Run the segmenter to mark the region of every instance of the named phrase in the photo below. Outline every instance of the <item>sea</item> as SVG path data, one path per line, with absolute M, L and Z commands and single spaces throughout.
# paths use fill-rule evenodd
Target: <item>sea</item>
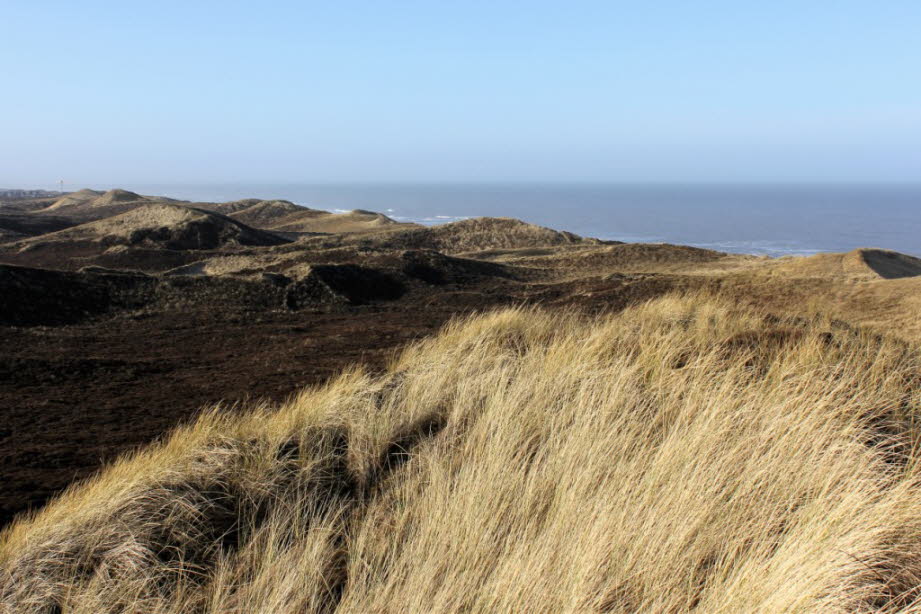
M 481 216 L 511 217 L 544 226 L 602 239 L 635 242 L 683 244 L 729 252 L 765 255 L 774 257 L 848 251 L 858 247 L 885 248 L 921 257 L 921 183 L 890 185 L 823 185 L 523 184 L 240 184 L 197 185 L 185 184 L 118 185 L 140 193 L 198 201 L 224 201 L 245 198 L 282 199 L 313 208 L 337 211 L 364 209 L 383 213 L 396 220 L 432 225 Z

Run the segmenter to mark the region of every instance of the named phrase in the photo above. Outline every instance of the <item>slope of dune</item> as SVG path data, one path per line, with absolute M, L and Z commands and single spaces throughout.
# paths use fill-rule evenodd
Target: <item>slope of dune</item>
M 232 217 L 250 225 L 258 225 L 253 222 L 265 224 L 295 212 L 301 212 L 314 211 L 283 200 L 264 200 L 255 198 L 217 203 L 187 203 L 187 206 L 217 212 Z M 326 212 L 316 212 L 321 215 Z
M 17 245 L 21 249 L 33 249 L 47 244 L 92 243 L 108 246 L 116 245 L 157 246 L 169 249 L 213 249 L 226 245 L 278 245 L 287 241 L 268 232 L 251 228 L 237 221 L 217 213 L 166 203 L 142 204 L 125 213 L 30 239 Z
M 133 192 L 121 189 L 112 189 L 92 201 L 92 206 L 105 206 L 120 203 L 140 201 L 146 198 L 139 195 Z
M 418 246 L 442 251 L 457 252 L 466 252 L 482 249 L 525 247 L 544 245 L 562 245 L 585 242 L 585 240 L 571 233 L 558 231 L 510 218 L 488 218 L 484 217 L 458 221 L 425 229 L 408 230 L 406 238 L 411 244 L 414 237 L 419 237 L 423 244 Z
M 742 260 L 746 257 L 732 256 L 721 252 L 686 246 L 663 244 L 624 243 L 599 245 L 590 243 L 578 243 L 567 246 L 553 246 L 540 248 L 496 249 L 466 253 L 466 257 L 558 270 L 570 270 L 583 274 L 590 271 L 645 272 L 682 272 L 700 269 L 704 265 L 714 265 L 728 261 Z
M 921 259 L 889 250 L 873 249 L 861 249 L 857 251 L 864 264 L 882 278 L 887 279 L 892 279 L 917 276 L 921 275 Z
M 82 205 L 103 196 L 104 192 L 88 189 L 83 189 L 76 192 L 67 194 L 58 199 L 48 207 L 48 210 L 54 210 L 78 205 Z
M 345 213 L 333 213 L 301 206 L 284 200 L 245 199 L 223 203 L 195 203 L 193 206 L 222 213 L 256 228 L 287 233 L 347 233 L 372 231 L 398 223 L 383 214 L 361 210 L 357 210 Z
M 271 228 L 278 220 L 295 213 L 313 211 L 283 200 L 273 200 L 269 201 L 260 201 L 250 206 L 234 211 L 227 215 L 246 224 L 258 228 Z
M 89 207 L 103 207 L 125 203 L 142 201 L 151 199 L 123 189 L 112 189 L 104 193 L 96 190 L 85 189 L 64 196 L 54 202 L 47 210 L 53 210 L 64 209 L 78 206 Z
M 144 196 L 122 189 L 113 189 L 103 193 L 93 190 L 83 190 L 65 195 L 46 208 L 35 212 L 40 217 L 54 216 L 68 218 L 71 222 L 71 226 L 99 220 L 119 215 L 148 204 L 177 203 L 174 199 L 158 196 Z
M 250 198 L 219 203 L 207 202 L 196 202 L 189 205 L 201 209 L 220 213 L 225 215 L 229 215 L 246 209 L 265 201 L 257 198 Z
M 487 218 L 483 217 L 428 227 L 411 224 L 381 223 L 369 218 L 375 228 L 367 232 L 306 239 L 302 241 L 303 246 L 329 248 L 334 247 L 389 250 L 425 249 L 454 254 L 486 250 L 562 246 L 577 244 L 602 244 L 599 240 L 583 238 L 568 232 L 557 231 L 510 218 Z M 366 216 L 366 212 L 356 212 L 361 216 Z
M 921 259 L 891 251 L 867 248 L 860 248 L 844 253 L 822 253 L 806 257 L 787 257 L 768 262 L 762 269 L 766 274 L 795 277 L 815 277 L 848 281 L 867 281 L 921 275 Z
M 345 213 L 331 213 L 308 210 L 310 212 L 299 212 L 279 219 L 270 227 L 274 230 L 289 232 L 331 233 L 351 233 L 372 231 L 398 225 L 396 221 L 382 214 L 363 210 L 357 210 Z
M 439 336 L 410 348 L 380 376 L 353 369 L 273 410 L 260 405 L 243 414 L 214 411 L 160 443 L 116 463 L 89 483 L 73 489 L 33 518 L 21 520 L 0 536 L 0 606 L 16 612 L 357 612 L 837 612 L 912 611 L 921 604 L 921 494 L 916 424 L 918 367 L 917 349 L 822 322 L 782 321 L 693 295 L 660 300 L 592 321 L 555 312 L 503 311 L 451 326 Z

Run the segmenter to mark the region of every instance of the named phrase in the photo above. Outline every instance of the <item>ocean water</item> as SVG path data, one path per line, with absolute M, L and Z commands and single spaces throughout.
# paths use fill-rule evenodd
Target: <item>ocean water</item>
M 859 247 L 881 247 L 921 257 L 921 185 L 590 185 L 536 184 L 279 184 L 169 185 L 120 185 L 141 193 L 204 201 L 225 201 L 248 197 L 285 199 L 314 208 L 339 211 L 365 209 L 381 212 L 401 221 L 436 224 L 477 216 L 513 217 L 537 224 L 597 238 L 636 242 L 665 242 L 697 246 L 731 252 L 774 256 L 810 254 L 827 251 L 847 251 Z

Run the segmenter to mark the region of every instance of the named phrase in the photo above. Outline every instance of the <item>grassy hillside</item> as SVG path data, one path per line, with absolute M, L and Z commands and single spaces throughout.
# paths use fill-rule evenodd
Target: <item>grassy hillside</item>
M 665 297 L 601 319 L 529 310 L 498 311 L 451 325 L 438 336 L 409 347 L 379 376 L 354 370 L 277 408 L 257 406 L 239 414 L 216 409 L 161 443 L 116 463 L 88 484 L 75 487 L 35 517 L 15 524 L 0 537 L 0 611 L 25 612 L 786 612 L 896 610 L 916 607 L 921 585 L 921 489 L 916 416 L 921 404 L 921 364 L 915 347 L 827 321 L 780 320 L 710 298 Z

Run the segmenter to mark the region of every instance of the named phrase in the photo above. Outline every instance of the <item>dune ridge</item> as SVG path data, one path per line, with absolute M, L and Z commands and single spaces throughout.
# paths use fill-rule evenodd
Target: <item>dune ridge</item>
M 158 245 L 172 249 L 211 249 L 224 245 L 278 245 L 289 241 L 267 231 L 255 229 L 218 213 L 167 203 L 145 203 L 124 213 L 38 236 L 22 243 L 19 249 L 29 249 L 52 243 L 83 242 L 94 242 L 106 245 Z
M 49 210 L 54 210 L 77 205 L 81 205 L 103 196 L 104 192 L 88 189 L 81 189 L 81 190 L 67 194 L 56 200 L 46 208 Z

